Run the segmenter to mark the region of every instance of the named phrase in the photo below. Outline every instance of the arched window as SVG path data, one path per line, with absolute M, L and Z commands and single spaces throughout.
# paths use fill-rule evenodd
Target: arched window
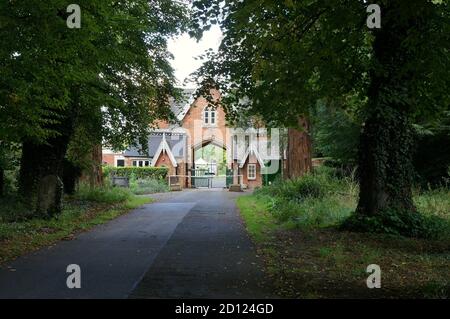
M 212 107 L 206 107 L 204 110 L 203 118 L 204 120 L 204 124 L 207 125 L 215 125 L 217 116 L 216 115 L 216 110 Z

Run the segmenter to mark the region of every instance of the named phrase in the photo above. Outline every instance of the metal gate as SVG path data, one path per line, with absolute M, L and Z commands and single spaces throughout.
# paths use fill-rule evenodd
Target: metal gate
M 227 176 L 218 175 L 218 176 L 208 170 L 198 169 L 191 169 L 191 186 L 194 188 L 223 188 L 227 187 Z

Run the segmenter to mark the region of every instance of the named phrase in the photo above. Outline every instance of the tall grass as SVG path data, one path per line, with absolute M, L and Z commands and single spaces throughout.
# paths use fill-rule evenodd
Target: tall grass
M 167 192 L 169 191 L 169 187 L 166 181 L 161 179 L 131 179 L 130 182 L 130 188 L 131 192 L 137 195 L 149 194 Z
M 358 194 L 358 187 L 354 173 L 347 176 L 340 175 L 332 168 L 323 166 L 316 169 L 315 172 L 295 180 L 278 181 L 271 185 L 257 190 L 254 194 L 268 203 L 269 210 L 279 223 L 286 223 L 295 227 L 321 227 L 336 226 L 354 219 L 359 216 L 352 214 L 356 209 Z M 419 214 L 397 215 L 395 213 L 380 215 L 380 222 L 375 221 L 362 231 L 377 232 L 383 232 L 407 236 L 433 238 L 443 238 L 450 237 L 450 190 L 444 187 L 440 189 L 424 191 L 416 190 L 414 194 L 414 200 Z M 410 224 L 401 225 L 405 230 L 390 227 L 390 221 L 401 218 L 413 220 Z
M 81 183 L 74 197 L 75 199 L 79 200 L 111 204 L 124 202 L 132 197 L 132 193 L 129 189 L 118 187 L 111 187 L 107 186 L 103 187 L 91 187 L 88 185 Z
M 339 224 L 354 211 L 356 204 L 356 200 L 358 187 L 353 174 L 346 177 L 338 177 L 335 173 L 334 169 L 327 167 L 320 167 L 313 172 L 295 180 L 282 181 L 278 181 L 271 185 L 255 191 L 256 196 L 263 198 L 269 202 L 269 210 L 278 221 L 284 223 L 288 223 L 296 227 L 325 227 Z

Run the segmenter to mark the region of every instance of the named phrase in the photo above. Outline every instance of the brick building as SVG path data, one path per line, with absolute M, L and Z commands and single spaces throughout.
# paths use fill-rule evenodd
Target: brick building
M 132 147 L 122 152 L 115 152 L 103 149 L 103 163 L 112 166 L 167 167 L 172 180 L 184 187 L 206 186 L 211 187 L 227 187 L 230 183 L 241 184 L 245 187 L 254 188 L 263 184 L 264 176 L 276 174 L 280 171 L 279 164 L 280 154 L 277 137 L 272 135 L 270 139 L 265 128 L 249 128 L 245 129 L 229 127 L 226 122 L 225 113 L 221 107 L 213 108 L 204 97 L 193 99 L 194 90 L 184 90 L 184 101 L 171 103 L 171 110 L 176 115 L 177 123 L 170 123 L 163 121 L 157 122 L 157 128 L 153 130 L 148 139 L 148 152 L 142 153 L 139 147 Z M 223 163 L 219 163 L 215 160 L 201 158 L 204 151 L 207 146 L 222 150 L 224 155 Z M 220 94 L 217 90 L 212 93 L 213 99 L 220 99 Z M 194 176 L 208 176 L 208 178 L 191 178 Z M 217 168 L 224 166 L 223 171 Z

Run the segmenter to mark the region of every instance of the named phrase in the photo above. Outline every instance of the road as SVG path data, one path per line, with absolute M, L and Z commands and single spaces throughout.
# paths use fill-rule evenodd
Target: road
M 20 258 L 0 268 L 0 298 L 260 298 L 271 297 L 262 269 L 262 261 L 258 257 L 246 232 L 235 205 L 235 198 L 241 194 L 220 190 L 184 190 L 186 191 L 154 195 L 156 202 L 139 208 L 106 224 L 96 227 L 88 232 L 77 235 L 74 240 L 61 242 Z M 66 269 L 69 264 L 78 264 L 81 269 L 81 288 L 69 289 L 66 284 L 67 276 Z

